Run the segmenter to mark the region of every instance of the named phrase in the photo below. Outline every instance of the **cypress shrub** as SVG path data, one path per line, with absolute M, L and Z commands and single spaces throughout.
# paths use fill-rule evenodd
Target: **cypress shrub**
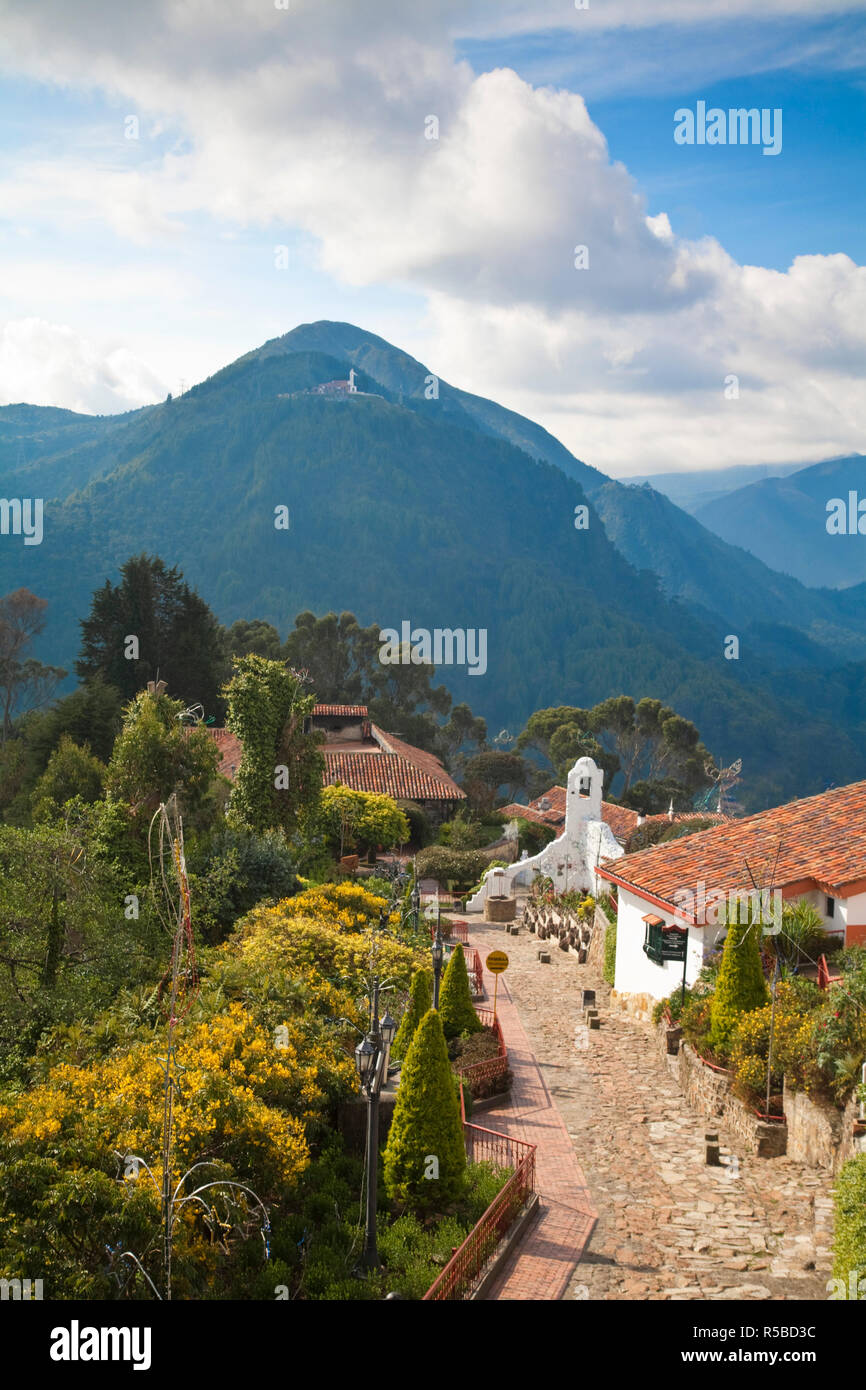
M 835 1208 L 834 1262 L 833 1269 L 834 1281 L 840 1281 L 832 1297 L 836 1300 L 849 1300 L 866 1301 L 866 1154 L 858 1154 L 842 1167 L 836 1186 L 834 1202 Z
M 390 1054 L 398 1060 L 405 1057 L 417 1027 L 421 1020 L 432 1006 L 432 993 L 429 972 L 421 968 L 414 975 L 411 982 L 410 998 L 401 1020 Z
M 462 946 L 456 945 L 453 950 L 440 987 L 439 1012 L 445 1037 L 451 1039 L 466 1033 L 479 1032 L 483 1026 L 474 1008 Z
M 607 983 L 613 987 L 615 983 L 615 969 L 617 934 L 617 922 L 609 920 L 605 932 L 603 963 L 603 977 Z
M 392 1121 L 384 1154 L 383 1175 L 388 1196 L 418 1210 L 433 1209 L 441 1210 L 460 1195 L 463 1186 L 466 1164 L 463 1133 L 457 1095 L 439 1015 L 431 1008 L 419 1022 L 404 1062 Z
M 719 1055 L 728 1056 L 741 1015 L 768 1004 L 769 995 L 761 964 L 760 949 L 761 919 L 754 920 L 753 908 L 750 902 L 745 924 L 740 919 L 742 914 L 739 910 L 728 926 L 721 964 L 711 1007 L 708 1044 Z

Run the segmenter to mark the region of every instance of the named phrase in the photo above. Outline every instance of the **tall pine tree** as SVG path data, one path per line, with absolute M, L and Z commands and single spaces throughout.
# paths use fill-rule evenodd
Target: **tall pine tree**
M 161 559 L 143 554 L 129 559 L 122 567 L 120 583 L 114 586 L 109 580 L 93 596 L 90 615 L 82 621 L 82 648 L 75 670 L 83 682 L 101 677 L 130 700 L 149 682 L 158 678 L 166 682 L 167 694 L 188 704 L 201 703 L 207 716 L 221 718 L 224 707 L 220 692 L 228 673 L 225 632 L 205 602 L 189 587 L 177 567 L 167 568 Z

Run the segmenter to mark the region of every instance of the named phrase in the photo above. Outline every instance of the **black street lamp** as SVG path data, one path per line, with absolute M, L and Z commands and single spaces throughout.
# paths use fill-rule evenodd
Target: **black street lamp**
M 440 981 L 444 954 L 444 946 L 441 931 L 441 911 L 437 908 L 437 917 L 436 932 L 432 947 L 432 957 L 434 977 L 434 987 L 433 1006 L 438 1012 L 439 1004 Z
M 355 1048 L 355 1061 L 362 1095 L 366 1098 L 368 1107 L 367 1116 L 366 1211 L 364 1244 L 360 1265 L 364 1269 L 380 1268 L 376 1232 L 379 1131 L 379 1099 L 391 1046 L 396 1032 L 396 1023 L 387 1011 L 381 1023 L 378 1016 L 379 976 L 374 978 L 370 1029 L 367 1035 Z

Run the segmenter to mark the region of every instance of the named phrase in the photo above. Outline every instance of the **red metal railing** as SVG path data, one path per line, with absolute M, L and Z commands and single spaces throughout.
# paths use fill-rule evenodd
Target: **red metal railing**
M 838 982 L 842 977 L 837 974 L 831 974 L 825 955 L 823 953 L 819 958 L 818 967 L 817 984 L 820 989 L 826 990 L 830 984 Z
M 462 921 L 453 921 L 449 924 L 446 924 L 443 931 L 443 935 L 446 941 L 460 942 L 462 944 L 468 944 L 468 926 L 466 922 Z M 435 938 L 436 930 L 436 924 L 432 923 L 430 929 L 431 939 Z
M 457 1061 L 452 1064 L 452 1069 L 458 1074 L 465 1078 L 473 1092 L 478 1083 L 498 1079 L 508 1071 L 508 1056 L 504 1038 L 498 1018 L 494 1019 L 492 1010 L 476 1007 L 476 1013 L 483 1024 L 492 1028 L 499 1045 L 498 1056 L 473 1063 L 461 1063 Z
M 459 1301 L 467 1298 L 475 1287 L 484 1268 L 502 1238 L 526 1204 L 535 1189 L 536 1146 L 466 1122 L 463 1098 L 461 1090 L 461 1108 L 467 1157 L 472 1162 L 489 1161 L 501 1168 L 512 1168 L 513 1172 L 499 1193 L 426 1293 L 422 1301 Z

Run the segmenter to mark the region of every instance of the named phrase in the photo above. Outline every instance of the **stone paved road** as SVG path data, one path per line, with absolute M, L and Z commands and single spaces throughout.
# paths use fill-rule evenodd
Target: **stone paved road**
M 507 984 L 548 1086 L 556 1099 L 590 1189 L 599 1220 L 585 1256 L 576 1268 L 565 1297 L 596 1300 L 825 1299 L 831 1261 L 832 1209 L 830 1175 L 787 1159 L 759 1159 L 743 1152 L 722 1128 L 719 1133 L 723 1156 L 737 1161 L 712 1169 L 704 1163 L 704 1133 L 719 1126 L 694 1113 L 682 1098 L 679 1087 L 649 1028 L 607 1013 L 608 988 L 596 973 L 553 945 L 548 966 L 537 962 L 537 938 L 522 928 L 517 939 L 470 916 L 470 938 L 484 956 L 492 949 L 505 949 L 510 957 Z M 581 987 L 595 987 L 602 1019 L 601 1030 L 576 1035 Z

